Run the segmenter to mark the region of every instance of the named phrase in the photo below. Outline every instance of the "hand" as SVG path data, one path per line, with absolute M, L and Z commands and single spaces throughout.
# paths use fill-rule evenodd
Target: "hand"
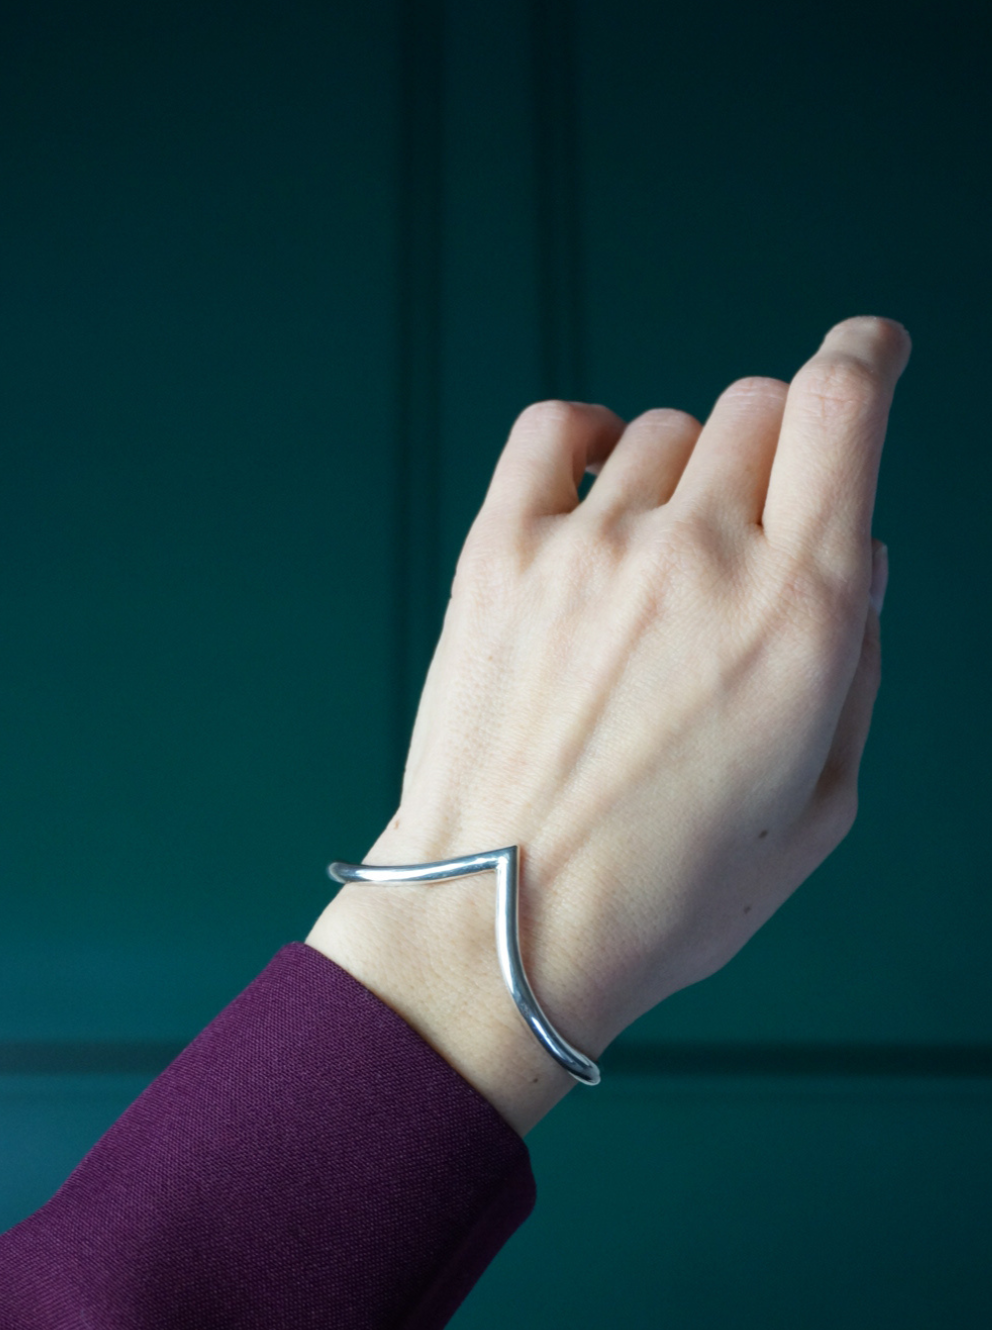
M 873 548 L 871 524 L 880 459 L 894 387 L 910 356 L 910 338 L 894 321 L 859 317 L 839 323 L 789 384 L 770 378 L 742 378 L 720 395 L 705 425 L 679 410 L 650 410 L 627 424 L 604 406 L 548 401 L 529 406 L 516 421 L 459 559 L 449 606 L 416 717 L 399 808 L 365 863 L 421 863 L 516 844 L 521 845 L 521 938 L 525 966 L 547 1016 L 570 1042 L 594 1058 L 631 1022 L 665 998 L 721 968 L 846 836 L 856 816 L 858 770 L 880 677 L 878 617 L 869 603 Z M 482 877 L 432 885 L 346 885 L 307 939 L 401 1010 L 522 1132 L 573 1084 L 527 1032 L 499 978 L 493 940 L 493 881 Z M 576 489 L 586 469 L 598 477 L 583 503 Z

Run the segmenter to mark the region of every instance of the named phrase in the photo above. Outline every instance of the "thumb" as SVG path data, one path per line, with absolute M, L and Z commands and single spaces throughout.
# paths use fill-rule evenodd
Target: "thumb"
M 872 539 L 872 580 L 860 658 L 847 696 L 843 705 L 831 747 L 817 787 L 817 795 L 827 802 L 846 798 L 856 799 L 859 768 L 869 731 L 874 706 L 881 680 L 881 645 L 879 616 L 886 587 L 888 572 L 887 548 L 880 540 Z

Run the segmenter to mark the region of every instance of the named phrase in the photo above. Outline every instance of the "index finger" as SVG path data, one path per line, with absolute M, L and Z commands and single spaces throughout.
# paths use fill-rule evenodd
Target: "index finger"
M 911 353 L 911 339 L 902 325 L 892 320 L 868 316 L 850 318 L 832 327 L 815 355 L 797 372 L 790 385 L 761 521 L 770 543 L 811 557 L 829 577 L 844 580 L 859 577 L 871 555 L 871 523 L 882 451 L 894 389 Z

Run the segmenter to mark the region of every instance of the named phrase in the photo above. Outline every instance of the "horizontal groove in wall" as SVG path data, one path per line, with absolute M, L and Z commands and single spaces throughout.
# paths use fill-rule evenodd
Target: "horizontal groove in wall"
M 155 1076 L 165 1069 L 188 1044 L 175 1041 L 0 1041 L 0 1074 L 144 1074 Z
M 632 1044 L 611 1046 L 599 1063 L 605 1073 L 652 1076 L 674 1075 L 884 1077 L 992 1077 L 992 1045 L 799 1044 Z
M 992 1045 L 742 1044 L 615 1044 L 599 1060 L 604 1074 L 651 1076 L 779 1076 L 992 1078 Z M 0 1074 L 128 1074 L 157 1075 L 173 1061 L 187 1045 L 173 1041 L 0 1041 Z

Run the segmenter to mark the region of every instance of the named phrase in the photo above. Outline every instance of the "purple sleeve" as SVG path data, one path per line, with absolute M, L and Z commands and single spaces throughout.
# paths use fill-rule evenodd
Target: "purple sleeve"
M 428 1330 L 445 1325 L 490 1261 L 535 1206 L 535 1186 L 526 1144 L 493 1107 L 402 1019 L 348 973 L 303 942 L 283 946 L 264 969 L 147 1088 L 95 1145 L 47 1204 L 0 1237 L 0 1330 L 317 1330 Z

